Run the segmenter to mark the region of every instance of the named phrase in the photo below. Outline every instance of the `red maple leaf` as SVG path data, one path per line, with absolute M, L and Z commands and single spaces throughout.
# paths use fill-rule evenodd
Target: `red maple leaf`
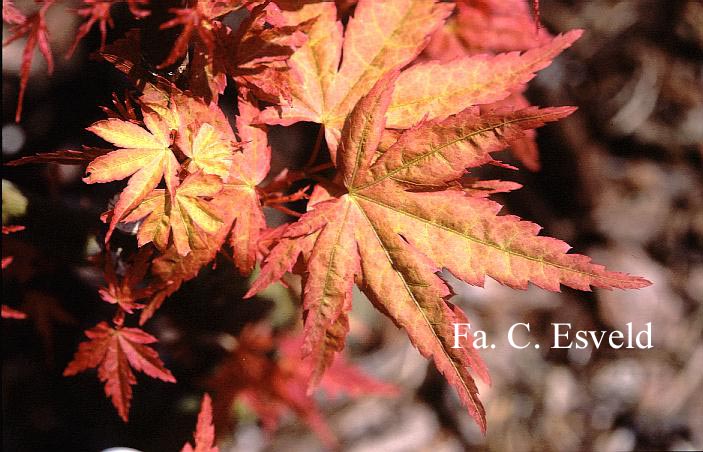
M 47 72 L 51 74 L 54 68 L 54 64 L 49 42 L 49 37 L 45 18 L 48 9 L 54 4 L 55 0 L 45 0 L 39 10 L 23 20 L 20 20 L 20 16 L 12 11 L 10 14 L 10 21 L 15 23 L 10 32 L 11 36 L 4 41 L 3 46 L 6 46 L 19 39 L 26 36 L 26 42 L 22 57 L 22 62 L 20 70 L 20 87 L 16 112 L 14 121 L 19 122 L 21 117 L 23 100 L 29 79 L 32 61 L 35 49 L 38 46 L 40 52 L 43 56 L 47 64 Z M 3 4 L 3 12 L 7 5 Z
M 137 381 L 132 369 L 140 371 L 151 377 L 167 382 L 175 383 L 175 379 L 169 370 L 165 368 L 156 351 L 147 345 L 157 342 L 157 339 L 138 328 L 116 327 L 111 327 L 105 322 L 101 322 L 85 333 L 89 340 L 81 343 L 73 359 L 64 370 L 63 376 L 72 376 L 92 368 L 97 368 L 99 380 L 105 383 L 105 393 L 111 399 L 121 418 L 127 422 L 132 395 L 132 387 Z
M 301 365 L 301 336 L 287 336 L 278 340 L 272 338 L 270 328 L 262 323 L 246 326 L 240 335 L 237 348 L 218 368 L 209 382 L 216 396 L 214 410 L 216 424 L 224 430 L 230 426 L 229 415 L 232 402 L 240 400 L 256 413 L 266 430 L 271 431 L 276 429 L 282 416 L 290 410 L 304 420 L 325 444 L 332 449 L 337 445 L 336 437 L 324 420 L 314 398 L 307 390 L 312 370 L 309 366 Z M 363 373 L 340 356 L 335 362 L 329 375 L 322 379 L 321 387 L 331 398 L 343 392 L 351 396 L 373 395 L 392 396 L 398 393 L 393 385 L 381 382 Z M 278 359 L 272 359 L 271 354 L 277 344 L 280 353 Z
M 201 405 L 201 409 L 198 417 L 196 429 L 194 435 L 194 446 L 187 442 L 182 448 L 181 452 L 219 452 L 219 448 L 215 446 L 215 430 L 212 424 L 212 402 L 209 395 L 205 393 Z
M 18 310 L 11 308 L 8 306 L 3 304 L 1 307 L 1 317 L 9 319 L 25 319 L 27 316 L 27 314 Z M 5 263 L 5 259 L 3 259 L 3 266 Z
M 97 23 L 100 31 L 101 40 L 100 41 L 100 51 L 104 50 L 106 44 L 107 32 L 107 28 L 114 28 L 114 22 L 112 18 L 110 10 L 116 1 L 113 0 L 83 0 L 82 6 L 77 10 L 77 14 L 82 17 L 87 19 L 78 29 L 73 43 L 67 52 L 66 59 L 72 56 L 81 40 L 89 33 L 93 26 Z
M 136 302 L 150 296 L 155 289 L 142 285 L 144 277 L 149 267 L 152 251 L 143 247 L 128 266 L 124 274 L 120 278 L 116 273 L 114 264 L 109 256 L 105 257 L 104 271 L 105 279 L 107 286 L 99 289 L 100 297 L 106 302 L 119 305 L 125 312 L 130 313 L 135 309 L 139 309 L 144 306 Z
M 3 0 L 2 7 L 2 11 L 3 21 L 9 24 L 20 24 L 24 23 L 26 19 L 25 15 L 20 12 L 15 6 L 13 0 Z

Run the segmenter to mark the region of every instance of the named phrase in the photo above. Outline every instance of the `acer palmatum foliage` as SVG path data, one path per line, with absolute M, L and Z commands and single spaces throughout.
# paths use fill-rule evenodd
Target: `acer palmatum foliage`
M 194 446 L 187 442 L 183 447 L 181 452 L 218 452 L 219 448 L 215 446 L 216 437 L 215 436 L 215 429 L 213 425 L 212 414 L 212 401 L 209 395 L 205 394 L 203 397 L 194 435 Z
M 246 296 L 251 296 L 290 273 L 302 274 L 303 332 L 293 343 L 244 330 L 232 359 L 223 361 L 211 381 L 217 423 L 222 425 L 233 401 L 241 397 L 270 429 L 286 407 L 304 418 L 329 446 L 335 442 L 309 394 L 319 384 L 331 391 L 392 393 L 393 388 L 374 382 L 341 361 L 355 285 L 408 336 L 416 348 L 435 363 L 483 431 L 487 421 L 473 376 L 489 381 L 488 372 L 475 350 L 452 348 L 452 323 L 467 321 L 462 311 L 450 302 L 452 291 L 437 272 L 444 268 L 466 283 L 482 286 L 486 276 L 519 290 L 531 284 L 556 292 L 562 284 L 579 290 L 643 288 L 649 281 L 603 268 L 581 255 L 568 253 L 567 243 L 537 234 L 540 226 L 500 212 L 501 208 L 488 195 L 520 188 L 508 181 L 469 182 L 462 176 L 481 165 L 502 165 L 493 154 L 510 146 L 528 169 L 539 168 L 533 129 L 572 114 L 573 107 L 532 107 L 523 96 L 525 84 L 582 35 L 579 29 L 554 37 L 539 27 L 524 0 L 464 0 L 453 2 L 406 0 L 344 2 L 279 0 L 188 1 L 158 28 L 179 30 L 163 61 L 147 66 L 142 55 L 142 30 L 134 29 L 108 43 L 117 1 L 86 0 L 75 12 L 83 19 L 69 55 L 96 24 L 101 36 L 99 55 L 133 81 L 133 89 L 104 110 L 108 116 L 86 128 L 106 142 L 104 146 L 56 151 L 16 160 L 13 164 L 45 162 L 86 165 L 85 183 L 127 182 L 116 201 L 102 217 L 106 225 L 102 299 L 117 309 L 111 324 L 104 321 L 90 329 L 64 374 L 71 375 L 95 368 L 120 416 L 127 421 L 136 370 L 170 383 L 176 380 L 151 346 L 158 340 L 138 327 L 125 327 L 125 317 L 140 312 L 140 326 L 153 316 L 166 298 L 220 254 L 229 255 L 235 270 L 246 276 L 260 263 L 261 271 Z M 38 47 L 52 70 L 46 12 L 61 2 L 45 1 L 26 15 L 4 0 L 3 19 L 13 25 L 8 43 L 25 36 L 17 114 L 19 120 L 34 49 Z M 271 175 L 267 125 L 289 126 L 300 121 L 319 123 L 320 134 L 306 166 Z M 136 224 L 139 253 L 128 259 L 109 251 L 114 232 L 126 223 Z M 213 450 L 212 403 L 205 395 L 192 450 Z M 262 208 L 273 207 L 298 218 L 290 223 L 269 228 Z M 228 118 L 219 99 L 229 82 L 237 92 L 236 115 Z M 148 0 L 127 1 L 130 13 L 137 19 L 151 14 Z M 232 30 L 223 19 L 230 14 L 239 14 L 239 26 Z M 308 199 L 306 212 L 295 211 L 293 202 Z M 274 360 L 267 352 L 280 346 L 282 355 Z M 178 65 L 175 73 L 158 70 Z M 3 315 L 18 317 L 3 306 Z

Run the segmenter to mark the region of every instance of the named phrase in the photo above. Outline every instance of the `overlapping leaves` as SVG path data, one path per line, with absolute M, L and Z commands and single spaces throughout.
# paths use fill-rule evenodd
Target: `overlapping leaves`
M 335 2 L 307 0 L 247 1 L 197 0 L 176 11 L 160 28 L 181 28 L 170 53 L 157 69 L 184 61 L 186 77 L 175 81 L 144 66 L 138 30 L 108 46 L 104 43 L 113 1 L 86 0 L 78 14 L 87 18 L 77 34 L 74 47 L 97 22 L 101 32 L 101 55 L 132 79 L 140 94 L 128 98 L 87 129 L 113 146 L 109 149 L 87 147 L 27 157 L 17 162 L 88 163 L 85 183 L 129 180 L 107 215 L 106 244 L 120 223 L 135 223 L 139 254 L 120 275 L 108 261 L 101 298 L 119 309 L 112 326 L 103 321 L 91 330 L 64 374 L 71 375 L 95 367 L 121 417 L 127 420 L 135 369 L 165 381 L 175 380 L 149 345 L 157 340 L 140 329 L 123 326 L 124 315 L 141 309 L 140 324 L 146 323 L 167 297 L 229 247 L 234 265 L 241 274 L 250 274 L 262 254 L 266 255 L 261 274 L 249 292 L 250 296 L 290 271 L 303 270 L 304 339 L 295 350 L 305 356 L 304 365 L 290 370 L 244 342 L 237 351 L 250 361 L 222 366 L 221 375 L 233 381 L 232 368 L 246 384 L 238 386 L 223 380 L 216 385 L 225 396 L 214 405 L 228 409 L 233 397 L 243 394 L 266 423 L 275 424 L 284 407 L 293 408 L 333 444 L 307 391 L 333 374 L 349 328 L 353 286 L 357 284 L 377 308 L 405 330 L 420 353 L 434 361 L 483 430 L 487 426 L 473 375 L 489 380 L 484 365 L 473 349 L 453 348 L 452 323 L 467 322 L 462 312 L 448 301 L 453 292 L 437 273 L 442 268 L 469 284 L 481 286 L 487 276 L 518 290 L 533 284 L 555 292 L 563 285 L 582 290 L 644 287 L 648 280 L 610 271 L 577 254 L 569 254 L 566 243 L 538 235 L 540 227 L 510 215 L 498 215 L 502 207 L 487 196 L 519 187 L 506 181 L 465 182 L 466 170 L 496 162 L 491 154 L 511 144 L 527 167 L 537 168 L 532 129 L 569 115 L 573 108 L 531 108 L 521 94 L 529 80 L 579 37 L 580 30 L 557 36 L 527 33 L 528 11 L 516 2 L 460 2 L 453 17 L 454 3 L 435 0 L 359 0 L 349 21 L 343 21 Z M 336 176 L 330 181 L 307 167 L 262 187 L 270 170 L 271 153 L 265 124 L 291 125 L 304 120 L 322 125 Z M 4 19 L 15 25 L 9 41 L 28 36 L 21 73 L 20 105 L 26 86 L 33 49 L 38 46 L 52 68 L 44 17 L 49 1 L 28 18 L 4 1 Z M 316 182 L 306 211 L 297 221 L 269 230 L 261 206 L 308 197 L 305 188 L 290 196 L 283 191 L 304 177 Z M 236 134 L 218 103 L 227 75 L 237 83 Z M 194 450 L 212 450 L 214 434 L 210 425 L 210 400 L 205 397 Z M 225 25 L 224 15 L 245 6 L 249 13 L 234 30 Z M 128 1 L 133 16 L 144 16 L 144 0 Z M 476 25 L 459 31 L 460 23 Z M 261 112 L 259 101 L 270 103 Z
M 377 152 L 382 136 L 397 74 L 392 73 L 380 80 L 367 96 L 358 103 L 344 125 L 337 157 L 338 176 L 307 214 L 286 229 L 283 240 L 272 251 L 262 272 L 264 280 L 276 279 L 298 259 L 298 253 L 290 252 L 291 242 L 315 240 L 307 256 L 303 292 L 303 306 L 306 312 L 304 350 L 315 369 L 311 383 L 316 383 L 343 345 L 348 329 L 348 313 L 351 308 L 352 286 L 356 283 L 371 301 L 405 331 L 422 354 L 433 359 L 438 369 L 458 391 L 460 398 L 483 430 L 486 418 L 470 370 L 487 380 L 487 374 L 479 358 L 469 350 L 452 348 L 451 324 L 464 321 L 463 314 L 447 301 L 452 292 L 435 273 L 442 267 L 468 283 L 481 286 L 487 276 L 512 287 L 525 289 L 530 282 L 549 290 L 559 290 L 560 284 L 588 291 L 591 286 L 606 288 L 638 288 L 650 284 L 644 279 L 606 270 L 586 257 L 566 253 L 569 247 L 559 240 L 537 236 L 539 227 L 513 216 L 496 216 L 501 206 L 483 197 L 476 197 L 458 187 L 451 186 L 467 169 L 493 161 L 490 153 L 501 149 L 525 131 L 569 115 L 573 108 L 528 109 L 483 114 L 472 108 L 442 120 L 423 121 L 400 135 L 397 141 L 380 156 Z M 287 264 L 270 259 L 282 255 Z

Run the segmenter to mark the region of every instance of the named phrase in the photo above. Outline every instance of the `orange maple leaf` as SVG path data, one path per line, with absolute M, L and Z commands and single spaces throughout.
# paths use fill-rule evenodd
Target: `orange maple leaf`
M 144 112 L 144 122 L 146 129 L 134 123 L 114 118 L 98 121 L 87 129 L 120 149 L 98 157 L 89 164 L 86 170 L 87 175 L 83 180 L 87 183 L 101 183 L 130 178 L 128 185 L 121 194 L 114 208 L 106 238 L 107 243 L 116 225 L 132 210 L 137 207 L 152 190 L 164 179 L 169 190 L 173 194 L 178 183 L 176 171 L 181 166 L 170 148 L 172 143 L 170 130 L 167 124 L 155 112 Z
M 407 66 L 425 48 L 432 33 L 442 25 L 452 9 L 452 4 L 429 1 L 399 0 L 380 2 L 361 0 L 342 35 L 342 24 L 338 22 L 334 3 L 324 2 L 309 4 L 296 8 L 282 1 L 283 16 L 293 25 L 316 16 L 307 41 L 291 58 L 288 78 L 292 99 L 265 110 L 259 120 L 272 124 L 288 125 L 301 121 L 313 121 L 324 125 L 328 147 L 334 160 L 340 132 L 345 119 L 359 99 L 366 94 L 379 78 L 390 70 Z M 470 106 L 494 102 L 508 97 L 513 89 L 530 80 L 542 68 L 580 36 L 581 31 L 575 30 L 546 43 L 543 47 L 521 54 L 516 52 L 495 56 L 466 56 L 447 62 L 430 62 L 417 64 L 402 72 L 388 112 L 386 127 L 405 129 L 424 119 L 443 119 Z
M 132 385 L 136 384 L 136 378 L 131 368 L 163 381 L 175 383 L 175 379 L 169 370 L 165 368 L 163 363 L 155 350 L 145 344 L 157 343 L 157 339 L 138 328 L 130 328 L 122 327 L 112 328 L 105 322 L 101 322 L 85 333 L 89 340 L 81 343 L 73 359 L 63 372 L 63 376 L 72 376 L 92 368 L 97 368 L 99 380 L 105 383 L 105 393 L 111 399 L 121 418 L 127 423 L 132 394 Z
M 313 121 L 324 125 L 327 142 L 333 156 L 338 142 L 340 129 L 346 117 L 359 99 L 368 92 L 378 79 L 389 70 L 406 65 L 412 61 L 425 46 L 431 34 L 451 12 L 453 5 L 434 1 L 416 0 L 396 0 L 381 2 L 370 0 L 363 0 L 359 2 L 345 30 L 337 19 L 337 10 L 334 2 L 316 2 L 306 3 L 293 0 L 277 1 L 287 25 L 293 26 L 315 19 L 309 32 L 307 41 L 289 60 L 290 71 L 287 76 L 291 99 L 283 102 L 278 106 L 267 108 L 260 119 L 270 124 L 288 125 L 301 121 Z
M 153 191 L 143 199 L 140 205 L 123 220 L 127 222 L 134 222 L 146 217 L 140 226 L 137 235 L 139 247 L 152 242 L 161 250 L 167 249 L 171 237 L 178 253 L 183 256 L 188 254 L 193 249 L 207 248 L 203 234 L 208 235 L 215 234 L 223 223 L 203 198 L 211 198 L 222 190 L 222 182 L 218 177 L 211 175 L 205 175 L 199 172 L 188 176 L 176 189 L 174 196 L 165 190 L 159 189 Z
M 605 288 L 639 288 L 650 284 L 646 279 L 608 271 L 581 255 L 567 254 L 568 245 L 556 239 L 536 236 L 540 227 L 511 215 L 496 216 L 502 206 L 482 196 L 449 186 L 470 168 L 493 162 L 491 155 L 528 130 L 565 117 L 575 109 L 568 107 L 540 109 L 532 108 L 508 112 L 480 113 L 474 107 L 442 120 L 425 121 L 402 133 L 394 144 L 379 156 L 377 150 L 386 124 L 385 115 L 391 102 L 397 71 L 380 80 L 366 97 L 360 100 L 345 123 L 336 163 L 339 174 L 323 196 L 318 195 L 311 210 L 287 228 L 282 242 L 274 247 L 261 272 L 265 281 L 270 281 L 292 266 L 299 255 L 290 251 L 290 241 L 314 239 L 314 246 L 307 256 L 303 292 L 305 315 L 305 341 L 303 349 L 314 367 L 311 384 L 317 383 L 337 352 L 342 349 L 348 329 L 347 314 L 351 308 L 352 288 L 355 282 L 376 306 L 407 332 L 411 340 L 424 356 L 433 358 L 437 368 L 459 392 L 460 398 L 481 428 L 485 431 L 485 413 L 469 368 L 487 381 L 487 373 L 475 351 L 452 348 L 451 324 L 464 321 L 462 312 L 447 301 L 452 293 L 436 272 L 443 267 L 465 282 L 481 287 L 486 275 L 513 288 L 526 289 L 529 281 L 548 290 L 558 291 L 561 284 L 587 291 L 591 286 Z M 280 246 L 285 248 L 285 263 L 275 261 Z M 258 284 L 247 295 L 261 289 Z

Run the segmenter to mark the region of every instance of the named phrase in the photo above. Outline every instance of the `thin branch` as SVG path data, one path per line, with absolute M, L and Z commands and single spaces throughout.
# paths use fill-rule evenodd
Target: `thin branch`
M 320 125 L 313 150 L 304 168 L 310 168 L 317 160 L 322 143 L 322 140 L 324 136 L 324 125 Z

